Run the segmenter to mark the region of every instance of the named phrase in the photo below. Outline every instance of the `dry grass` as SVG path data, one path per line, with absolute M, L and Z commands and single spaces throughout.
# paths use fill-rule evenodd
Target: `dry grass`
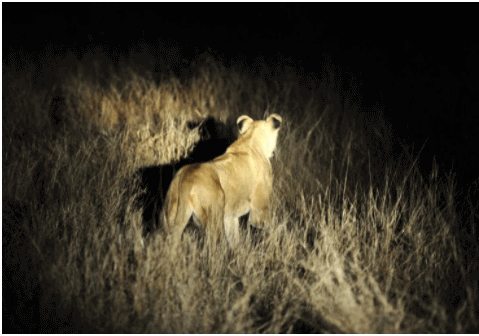
M 339 332 L 356 333 L 469 332 L 478 329 L 478 247 L 473 230 L 478 208 L 474 203 L 459 213 L 453 176 L 441 176 L 437 166 L 424 178 L 407 148 L 401 156 L 394 153 L 390 130 L 380 111 L 361 111 L 358 93 L 340 82 L 341 73 L 328 64 L 320 78 L 299 76 L 285 61 L 274 69 L 259 61 L 251 65 L 239 62 L 228 68 L 210 58 L 193 67 L 193 73 L 180 81 L 169 75 L 157 79 L 130 66 L 108 67 L 108 63 L 79 64 L 75 71 L 57 64 L 59 76 L 53 91 L 35 87 L 32 62 L 4 61 L 3 78 L 3 325 L 24 332 L 115 332 L 226 333 Z M 242 113 L 259 120 L 267 112 L 282 115 L 284 123 L 275 160 L 275 193 L 269 221 L 262 230 L 244 230 L 244 243 L 236 252 L 224 245 L 212 247 L 193 234 L 185 233 L 180 251 L 170 251 L 157 231 L 144 236 L 142 210 L 136 206 L 136 188 L 131 188 L 136 171 L 141 167 L 168 164 L 188 155 L 200 139 L 199 131 L 187 126 L 210 115 L 227 128 Z

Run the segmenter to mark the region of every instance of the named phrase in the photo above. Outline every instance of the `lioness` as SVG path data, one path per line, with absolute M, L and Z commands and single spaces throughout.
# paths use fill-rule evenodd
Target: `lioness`
M 237 120 L 240 136 L 234 143 L 230 145 L 224 154 L 209 162 L 188 165 L 179 170 L 173 180 L 167 193 L 162 216 L 166 233 L 173 239 L 175 245 L 179 243 L 182 234 L 192 215 L 196 225 L 215 239 L 221 239 L 225 234 L 230 246 L 236 246 L 239 241 L 239 217 L 250 212 L 250 218 L 256 223 L 264 220 L 272 188 L 273 175 L 270 161 L 276 146 L 278 132 L 283 119 L 277 114 L 272 114 L 265 120 L 255 121 L 246 115 L 240 116 Z M 223 220 L 224 226 L 219 224 Z

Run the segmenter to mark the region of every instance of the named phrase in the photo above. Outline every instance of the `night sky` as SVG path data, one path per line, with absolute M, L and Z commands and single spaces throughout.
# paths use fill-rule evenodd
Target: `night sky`
M 3 55 L 7 55 L 10 49 L 41 50 L 49 43 L 76 48 L 87 46 L 92 41 L 126 51 L 141 40 L 154 43 L 159 38 L 174 40 L 183 47 L 186 56 L 194 57 L 195 48 L 204 51 L 210 48 L 229 58 L 237 58 L 239 53 L 252 58 L 262 55 L 266 58 L 280 54 L 293 60 L 307 72 L 320 72 L 323 53 L 330 55 L 332 64 L 354 75 L 360 84 L 364 106 L 382 105 L 398 137 L 410 144 L 414 143 L 415 153 L 427 142 L 421 154 L 421 162 L 426 176 L 431 169 L 433 155 L 446 173 L 453 165 L 460 187 L 465 187 L 479 176 L 479 137 L 476 128 L 479 124 L 479 73 L 478 69 L 479 47 L 474 4 L 417 3 L 375 4 L 321 3 L 296 5 L 263 3 L 215 4 L 188 3 L 108 4 L 26 4 L 2 3 Z

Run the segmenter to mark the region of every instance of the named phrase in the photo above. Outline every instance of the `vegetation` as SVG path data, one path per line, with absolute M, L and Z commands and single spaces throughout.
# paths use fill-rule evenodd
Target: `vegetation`
M 478 207 L 467 196 L 459 200 L 452 173 L 443 175 L 434 163 L 427 177 L 419 171 L 416 155 L 403 144 L 400 154 L 382 110 L 364 111 L 355 83 L 340 81 L 346 75 L 326 61 L 322 75 L 304 75 L 287 60 L 232 61 L 228 64 L 206 53 L 184 66 L 185 72 L 169 67 L 168 57 L 109 60 L 103 50 L 85 55 L 80 63 L 72 55 L 48 55 L 42 69 L 22 53 L 12 54 L 3 63 L 3 171 L 3 332 L 105 332 L 230 333 L 335 332 L 357 333 L 470 332 L 478 329 L 478 246 L 473 225 L 478 218 Z M 145 231 L 144 208 L 141 184 L 137 174 L 142 167 L 169 167 L 191 156 L 198 143 L 216 135 L 197 126 L 209 115 L 226 133 L 217 141 L 233 141 L 236 118 L 245 113 L 258 120 L 266 114 L 276 113 L 284 117 L 274 161 L 275 191 L 269 221 L 257 229 L 243 225 L 244 243 L 234 252 L 225 244 L 214 248 L 201 242 L 209 237 L 186 230 L 179 252 L 170 250 L 164 243 L 160 228 Z M 141 67 L 149 62 L 159 62 L 159 73 L 150 73 Z

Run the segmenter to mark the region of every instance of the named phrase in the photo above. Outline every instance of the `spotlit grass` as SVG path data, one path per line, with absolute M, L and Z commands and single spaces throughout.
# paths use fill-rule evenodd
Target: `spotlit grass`
M 413 155 L 405 146 L 403 154 L 395 152 L 391 130 L 380 110 L 363 111 L 358 93 L 338 80 L 342 73 L 327 63 L 318 78 L 301 76 L 283 60 L 269 67 L 262 61 L 251 65 L 234 61 L 228 68 L 209 56 L 189 65 L 192 74 L 180 80 L 167 73 L 158 77 L 121 62 L 116 68 L 107 62 L 75 63 L 77 67 L 65 67 L 60 57 L 55 64 L 57 78 L 52 88 L 36 87 L 33 62 L 26 59 L 23 65 L 8 59 L 3 62 L 3 183 L 3 291 L 4 331 L 36 332 L 229 333 L 336 332 L 356 333 L 470 332 L 478 329 L 478 247 L 473 230 L 477 215 L 477 205 L 458 202 L 452 174 L 445 176 L 435 164 L 428 175 L 421 173 Z M 188 156 L 202 136 L 199 128 L 188 127 L 210 116 L 229 129 L 242 113 L 261 120 L 266 112 L 279 114 L 284 119 L 273 164 L 275 187 L 269 218 L 262 228 L 242 227 L 243 243 L 233 251 L 224 243 L 213 245 L 201 231 L 186 230 L 179 250 L 170 250 L 160 229 L 145 234 L 141 207 L 137 207 L 138 180 L 135 173 L 142 167 L 168 165 Z

